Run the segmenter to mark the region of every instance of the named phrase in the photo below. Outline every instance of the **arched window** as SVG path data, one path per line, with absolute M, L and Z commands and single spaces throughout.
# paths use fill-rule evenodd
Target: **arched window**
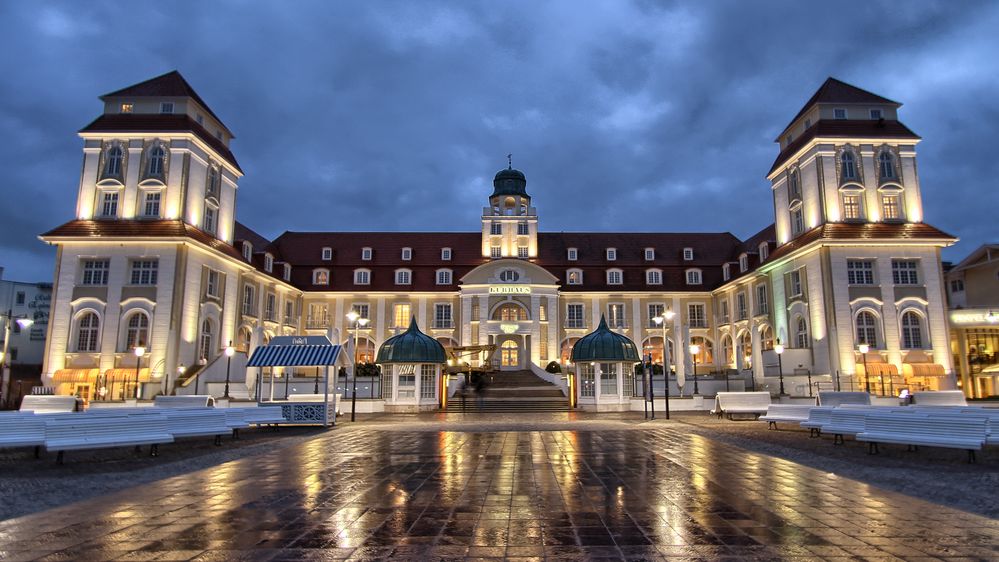
M 789 199 L 792 200 L 801 198 L 800 180 L 798 170 L 792 170 L 789 176 Z
M 923 343 L 924 341 L 922 323 L 922 319 L 916 312 L 908 311 L 903 314 L 901 318 L 903 346 L 906 349 L 920 349 L 924 347 Z
M 105 175 L 110 176 L 121 176 L 122 172 L 123 151 L 120 146 L 114 145 L 107 151 L 106 158 Z
M 244 352 L 249 352 L 250 344 L 252 333 L 249 328 L 244 326 L 240 328 L 237 339 L 237 349 Z
M 744 368 L 748 368 L 751 366 L 752 348 L 752 337 L 749 331 L 743 333 L 741 340 L 741 345 L 743 357 L 739 358 L 739 364 Z
M 704 365 L 713 364 L 714 360 L 713 353 L 713 345 L 711 341 L 703 337 L 698 336 L 690 338 L 691 344 L 698 345 L 699 349 L 696 355 L 697 365 Z
M 805 348 L 809 347 L 809 339 L 807 322 L 803 316 L 799 316 L 797 319 L 796 332 L 796 348 Z
M 732 343 L 732 339 L 729 335 L 725 335 L 722 339 L 723 350 L 723 356 L 726 366 L 731 365 L 734 361 L 734 352 Z
M 214 166 L 210 166 L 207 179 L 206 194 L 209 195 L 218 196 L 220 189 L 220 174 L 218 168 Z
M 146 347 L 148 344 L 149 321 L 147 316 L 139 311 L 130 316 L 127 325 L 125 343 L 125 349 L 130 350 L 139 346 Z
M 857 344 L 866 344 L 873 348 L 878 348 L 877 331 L 877 320 L 874 314 L 868 311 L 861 311 L 856 318 L 856 336 Z
M 611 269 L 606 272 L 607 285 L 621 285 L 623 282 L 623 275 L 622 270 L 618 269 Z
M 147 176 L 152 177 L 159 177 L 163 175 L 164 171 L 166 154 L 164 149 L 159 145 L 155 145 L 150 151 L 148 156 L 147 171 Z
M 211 320 L 205 319 L 202 324 L 199 345 L 199 359 L 203 359 L 208 360 L 212 358 L 214 348 L 213 343 L 213 329 Z
M 579 285 L 583 284 L 583 274 L 582 270 L 578 269 L 570 269 L 567 273 L 567 285 Z
M 774 345 L 774 337 L 772 328 L 770 326 L 766 326 L 761 333 L 762 345 L 762 349 L 767 350 L 773 349 Z
M 514 304 L 504 304 L 495 311 L 493 315 L 493 320 L 510 321 L 528 321 L 527 312 L 524 308 Z
M 855 180 L 857 177 L 855 159 L 852 151 L 846 150 L 841 154 L 841 177 L 843 181 Z
M 79 352 L 94 352 L 98 350 L 99 319 L 96 313 L 91 312 L 87 312 L 78 319 L 77 324 L 77 340 L 76 350 Z
M 882 180 L 892 179 L 896 179 L 896 173 L 894 161 L 892 154 L 887 151 L 882 151 L 878 157 L 880 176 Z
M 208 198 L 205 202 L 203 229 L 204 231 L 213 235 L 216 234 L 218 219 L 219 203 L 213 198 Z

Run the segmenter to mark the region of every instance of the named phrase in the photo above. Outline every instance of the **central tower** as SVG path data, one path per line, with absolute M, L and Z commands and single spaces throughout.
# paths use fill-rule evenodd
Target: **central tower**
M 491 259 L 512 258 L 528 259 L 538 257 L 537 243 L 538 221 L 536 211 L 531 205 L 531 199 L 526 190 L 526 176 L 520 171 L 512 168 L 512 163 L 508 168 L 500 171 L 494 176 L 494 190 L 489 199 L 489 206 L 483 208 L 482 219 L 482 255 Z

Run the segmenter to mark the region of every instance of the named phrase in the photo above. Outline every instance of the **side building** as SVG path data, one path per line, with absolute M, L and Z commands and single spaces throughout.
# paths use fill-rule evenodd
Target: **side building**
M 952 351 L 962 389 L 969 398 L 983 398 L 999 395 L 999 244 L 984 244 L 946 272 Z
M 769 173 L 775 223 L 744 241 L 728 233 L 544 233 L 523 173 L 510 167 L 497 173 L 480 215 L 479 233 L 377 233 L 287 232 L 269 241 L 234 220 L 239 167 L 228 147 L 232 135 L 176 71 L 103 97 L 105 113 L 81 131 L 85 152 L 76 219 L 41 236 L 58 247 L 56 286 L 44 372 L 61 392 L 93 392 L 115 379 L 126 382 L 115 392 L 131 395 L 137 377 L 143 396 L 175 391 L 193 380 L 218 380 L 222 347 L 233 341 L 235 366 L 245 365 L 247 351 L 276 335 L 324 333 L 345 341 L 356 329 L 345 317 L 351 310 L 370 321 L 357 329 L 359 359 L 372 361 L 381 343 L 409 326 L 411 318 L 446 347 L 492 343 L 496 350 L 492 360 L 503 370 L 539 370 L 552 361 L 567 363 L 573 343 L 606 319 L 607 325 L 661 361 L 664 339 L 668 362 L 679 375 L 742 372 L 758 387 L 777 390 L 778 369 L 800 388 L 808 376 L 842 387 L 864 387 L 873 381 L 923 388 L 948 388 L 954 386 L 940 255 L 955 238 L 924 223 L 915 152 L 919 137 L 897 120 L 898 103 L 829 78 L 779 136 L 780 152 Z M 238 381 L 252 387 L 257 375 L 240 367 Z M 674 312 L 664 326 L 655 319 Z

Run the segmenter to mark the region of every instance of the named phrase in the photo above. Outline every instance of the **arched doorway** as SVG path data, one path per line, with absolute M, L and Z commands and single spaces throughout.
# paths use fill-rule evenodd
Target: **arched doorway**
M 513 340 L 506 340 L 501 345 L 500 349 L 501 361 L 500 360 L 501 369 L 507 370 L 520 369 L 520 352 L 518 343 Z

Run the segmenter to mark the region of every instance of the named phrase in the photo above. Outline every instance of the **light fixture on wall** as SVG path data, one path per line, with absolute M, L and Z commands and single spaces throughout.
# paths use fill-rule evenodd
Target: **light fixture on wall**
M 991 324 L 994 324 L 999 323 L 999 316 L 995 312 L 990 310 L 986 316 L 986 321 Z

